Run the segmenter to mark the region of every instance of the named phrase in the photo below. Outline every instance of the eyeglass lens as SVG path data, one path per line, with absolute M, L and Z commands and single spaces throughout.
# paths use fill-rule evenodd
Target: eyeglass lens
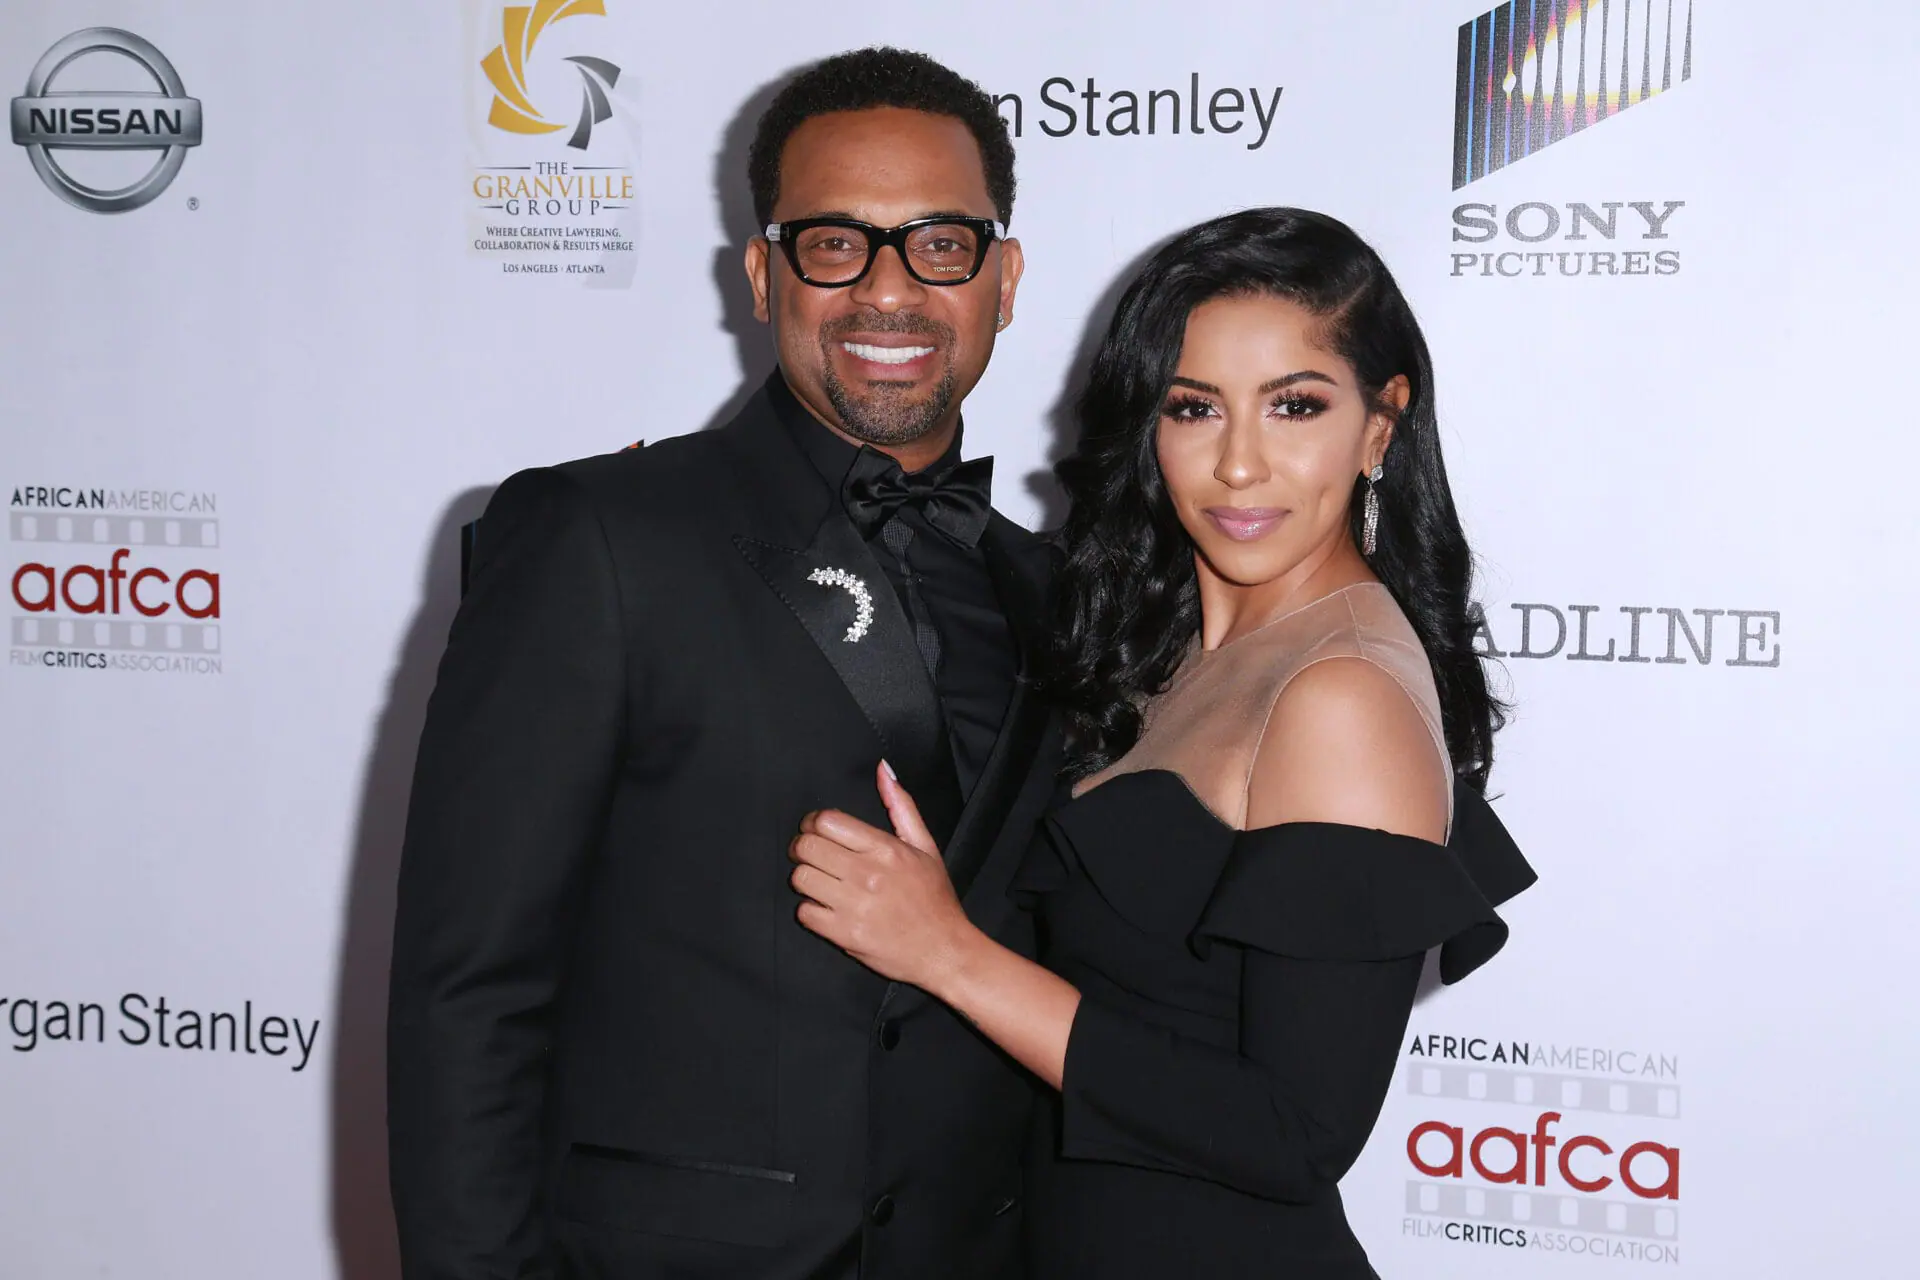
M 980 236 L 973 228 L 960 224 L 933 224 L 913 229 L 906 238 L 906 263 L 915 275 L 931 283 L 963 278 L 975 268 L 980 248 Z M 795 248 L 804 277 L 824 283 L 837 283 L 858 277 L 866 268 L 871 250 L 867 233 L 848 227 L 826 226 L 806 229 L 796 239 Z

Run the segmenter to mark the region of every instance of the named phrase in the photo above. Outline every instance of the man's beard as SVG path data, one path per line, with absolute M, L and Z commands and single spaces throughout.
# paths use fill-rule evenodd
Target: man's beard
M 950 327 L 916 314 L 898 313 L 849 317 L 822 327 L 823 389 L 846 434 L 872 445 L 903 445 L 920 439 L 936 428 L 952 406 L 955 384 L 953 365 L 953 332 Z M 910 399 L 912 384 L 881 381 L 868 381 L 864 396 L 856 396 L 836 373 L 833 355 L 844 334 L 923 334 L 933 339 L 944 357 L 944 367 L 934 389 L 921 400 Z

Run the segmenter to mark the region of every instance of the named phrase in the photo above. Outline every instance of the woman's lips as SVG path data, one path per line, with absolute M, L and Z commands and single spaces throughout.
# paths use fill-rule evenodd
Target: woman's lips
M 1237 541 L 1251 541 L 1262 537 L 1273 530 L 1288 513 L 1286 509 L 1265 507 L 1255 508 L 1221 507 L 1208 507 L 1202 512 L 1227 536 Z

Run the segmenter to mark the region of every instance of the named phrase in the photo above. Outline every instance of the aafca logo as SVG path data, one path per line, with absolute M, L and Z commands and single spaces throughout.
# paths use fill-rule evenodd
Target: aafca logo
M 1679 1265 L 1682 1156 L 1678 1127 L 1682 1114 L 1678 1056 L 1660 1051 L 1565 1046 L 1467 1036 L 1415 1033 L 1404 1058 L 1402 1096 L 1391 1112 L 1405 1127 L 1404 1238 L 1579 1256 L 1634 1264 Z
M 1505 3 L 1458 28 L 1452 184 L 1456 191 L 1654 99 L 1692 79 L 1693 0 L 1676 0 L 1663 6 L 1643 0 L 1547 0 L 1524 8 Z M 1482 279 L 1664 277 L 1680 274 L 1682 263 L 1675 227 L 1684 228 L 1685 199 L 1607 199 L 1605 193 L 1578 192 L 1576 199 L 1486 199 L 1454 207 L 1450 276 Z
M 218 565 L 221 537 L 216 494 L 175 489 L 115 489 L 95 486 L 25 485 L 12 488 L 8 511 L 9 667 L 70 671 L 126 671 L 188 675 L 217 675 L 223 672 L 221 580 Z
M 604 0 L 538 0 L 534 4 L 481 5 L 485 52 L 474 59 L 471 89 L 482 128 L 477 130 L 468 222 L 470 254 L 488 263 L 491 274 L 567 277 L 599 284 L 630 284 L 634 274 L 635 160 L 630 117 L 617 97 L 623 68 L 606 53 L 607 22 L 570 20 L 607 18 Z

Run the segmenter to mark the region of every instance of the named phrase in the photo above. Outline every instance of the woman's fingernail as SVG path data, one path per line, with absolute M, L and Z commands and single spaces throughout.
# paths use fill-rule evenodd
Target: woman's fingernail
M 889 779 L 897 783 L 898 777 L 890 763 L 884 759 L 879 763 Z

